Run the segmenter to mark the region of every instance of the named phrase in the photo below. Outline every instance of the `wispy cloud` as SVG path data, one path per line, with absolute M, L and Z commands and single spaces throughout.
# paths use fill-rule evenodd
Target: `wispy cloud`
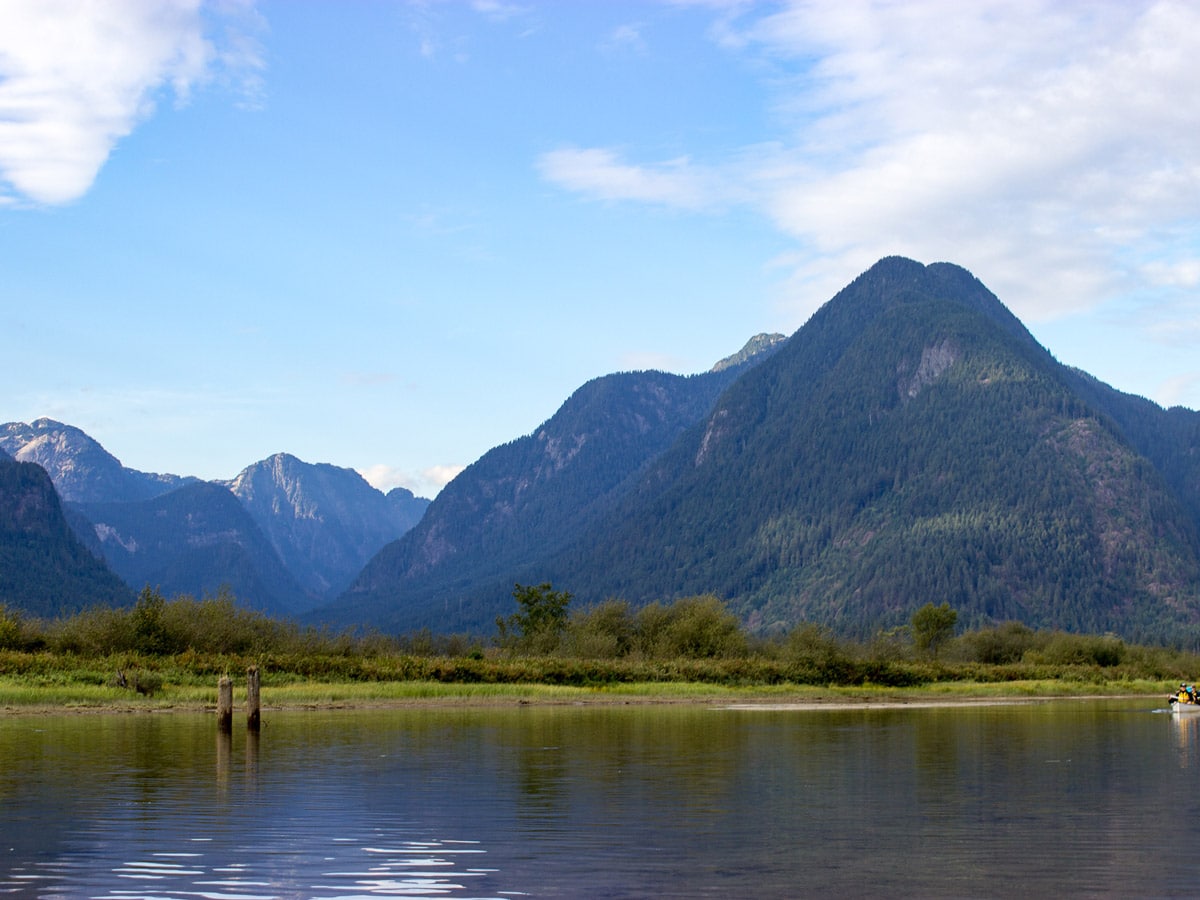
M 1025 317 L 1049 318 L 1094 305 L 1122 292 L 1193 287 L 1200 248 L 1200 5 L 1184 2 L 1062 4 L 1053 0 L 900 3 L 857 0 L 836 4 L 795 0 L 763 16 L 752 6 L 739 18 L 721 20 L 720 43 L 768 66 L 778 132 L 758 147 L 731 148 L 725 159 L 639 164 L 605 146 L 553 151 L 538 162 L 546 180 L 602 201 L 631 200 L 695 210 L 717 210 L 730 203 L 750 204 L 797 241 L 792 295 L 807 310 L 881 255 L 898 252 L 928 261 L 946 259 L 968 265 Z M 1189 299 L 1178 289 L 1173 301 L 1186 307 Z
M 637 54 L 645 54 L 647 45 L 642 33 L 644 26 L 640 23 L 628 23 L 615 27 L 601 42 L 602 49 L 613 52 L 620 51 L 630 51 Z
M 83 4 L 66 0 L 41 0 L 35 3 L 0 4 L 0 197 L 44 204 L 69 203 L 86 193 L 118 141 L 154 112 L 160 92 L 169 89 L 179 103 L 186 103 L 193 89 L 209 80 L 218 69 L 241 73 L 245 99 L 252 105 L 261 101 L 261 59 L 255 41 L 233 23 L 246 21 L 254 13 L 251 4 L 222 0 L 205 9 L 199 0 L 104 0 Z M 223 26 L 219 44 L 206 34 L 206 15 Z
M 724 202 L 715 171 L 693 165 L 688 158 L 680 158 L 651 166 L 623 163 L 616 151 L 606 148 L 563 148 L 542 154 L 537 163 L 540 174 L 547 180 L 561 187 L 606 200 L 632 200 L 693 210 L 711 208 Z
M 499 0 L 473 0 L 471 5 L 474 10 L 490 19 L 498 21 L 506 21 L 513 18 L 526 15 L 530 12 L 530 8 L 524 5 L 511 3 L 499 2 Z

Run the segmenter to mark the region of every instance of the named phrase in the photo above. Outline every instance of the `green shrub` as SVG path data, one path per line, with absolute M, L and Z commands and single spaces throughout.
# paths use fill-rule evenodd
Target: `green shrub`
M 635 621 L 629 605 L 626 601 L 609 600 L 589 608 L 575 612 L 571 615 L 563 642 L 563 649 L 565 653 L 583 658 L 604 658 L 609 659 L 627 656 L 633 648 L 635 631 Z
M 1088 666 L 1113 667 L 1120 664 L 1125 655 L 1125 643 L 1115 636 L 1075 635 L 1055 632 L 1042 649 L 1028 651 L 1027 657 L 1030 661 L 1062 666 Z
M 667 610 L 665 620 L 656 619 L 652 655 L 661 658 L 681 657 L 691 659 L 702 659 L 745 655 L 747 646 L 738 618 L 729 611 L 720 599 L 712 595 L 678 599 Z
M 962 636 L 957 643 L 967 660 L 996 665 L 1000 665 L 1019 662 L 1029 650 L 1036 646 L 1036 635 L 1033 630 L 1019 622 L 1007 622 L 994 627 L 982 629 Z
M 21 649 L 22 643 L 22 622 L 16 613 L 9 610 L 6 605 L 0 603 L 0 649 Z

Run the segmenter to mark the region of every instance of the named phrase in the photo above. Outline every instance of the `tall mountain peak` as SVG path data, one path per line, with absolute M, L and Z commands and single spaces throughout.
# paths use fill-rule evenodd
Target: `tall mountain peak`
M 391 627 L 485 628 L 509 604 L 512 581 L 552 581 L 586 603 L 617 597 L 635 605 L 710 592 L 726 599 L 751 627 L 768 633 L 807 620 L 861 636 L 904 623 L 924 602 L 950 602 L 968 627 L 1013 619 L 1038 627 L 1169 637 L 1190 626 L 1200 637 L 1200 460 L 1189 450 L 1200 438 L 1200 415 L 1122 396 L 1061 366 L 989 289 L 960 266 L 889 257 L 859 275 L 762 361 L 735 373 L 701 413 L 603 487 L 583 464 L 612 423 L 646 421 L 622 392 L 619 407 L 595 390 L 572 398 L 539 433 L 557 441 L 513 445 L 466 472 L 435 501 L 421 526 L 375 558 L 341 601 L 352 618 Z M 553 468 L 539 448 L 555 450 Z M 580 405 L 585 396 L 606 402 Z

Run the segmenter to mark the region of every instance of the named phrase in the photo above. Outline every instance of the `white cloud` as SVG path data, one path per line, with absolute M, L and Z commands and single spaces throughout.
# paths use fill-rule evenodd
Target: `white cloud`
M 386 464 L 377 464 L 358 470 L 364 479 L 375 488 L 386 493 L 396 487 L 405 487 L 419 497 L 433 498 L 447 484 L 463 471 L 466 466 L 456 465 L 435 465 L 415 474 Z
M 218 47 L 206 35 L 200 0 L 98 0 L 84 4 L 68 0 L 0 4 L 0 194 L 11 204 L 18 197 L 44 204 L 68 203 L 86 194 L 115 145 L 154 111 L 157 94 L 168 87 L 179 103 L 186 102 L 191 91 L 211 77 L 216 66 L 248 75 L 244 82 L 253 93 L 256 74 L 261 68 L 256 43 L 235 27 L 222 32 L 226 46 Z M 229 22 L 246 21 L 252 11 L 248 4 L 223 0 L 211 12 Z
M 767 143 L 726 153 L 726 159 L 639 165 L 606 148 L 582 148 L 545 154 L 540 163 L 544 178 L 586 196 L 708 210 L 736 202 L 755 207 L 798 243 L 791 293 L 800 318 L 874 260 L 892 253 L 965 264 L 1026 319 L 1048 319 L 1097 305 L 1123 292 L 1194 284 L 1196 238 L 1200 227 L 1200 5 L 1183 1 L 1065 4 L 1052 0 L 959 0 L 807 2 L 795 0 L 764 16 L 752 6 L 739 18 L 722 20 L 721 43 L 769 65 L 778 133 Z

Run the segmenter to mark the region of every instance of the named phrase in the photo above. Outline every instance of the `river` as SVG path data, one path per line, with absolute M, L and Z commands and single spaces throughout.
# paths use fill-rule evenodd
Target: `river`
M 1200 722 L 1153 711 L 1160 704 L 1143 699 L 935 708 L 778 710 L 687 706 L 575 706 L 268 712 L 258 737 L 235 725 L 233 737 L 219 736 L 212 715 L 180 713 L 0 717 L 0 896 L 51 898 L 207 898 L 211 900 L 416 897 L 475 898 L 1073 897 L 1193 897 L 1199 893 Z

